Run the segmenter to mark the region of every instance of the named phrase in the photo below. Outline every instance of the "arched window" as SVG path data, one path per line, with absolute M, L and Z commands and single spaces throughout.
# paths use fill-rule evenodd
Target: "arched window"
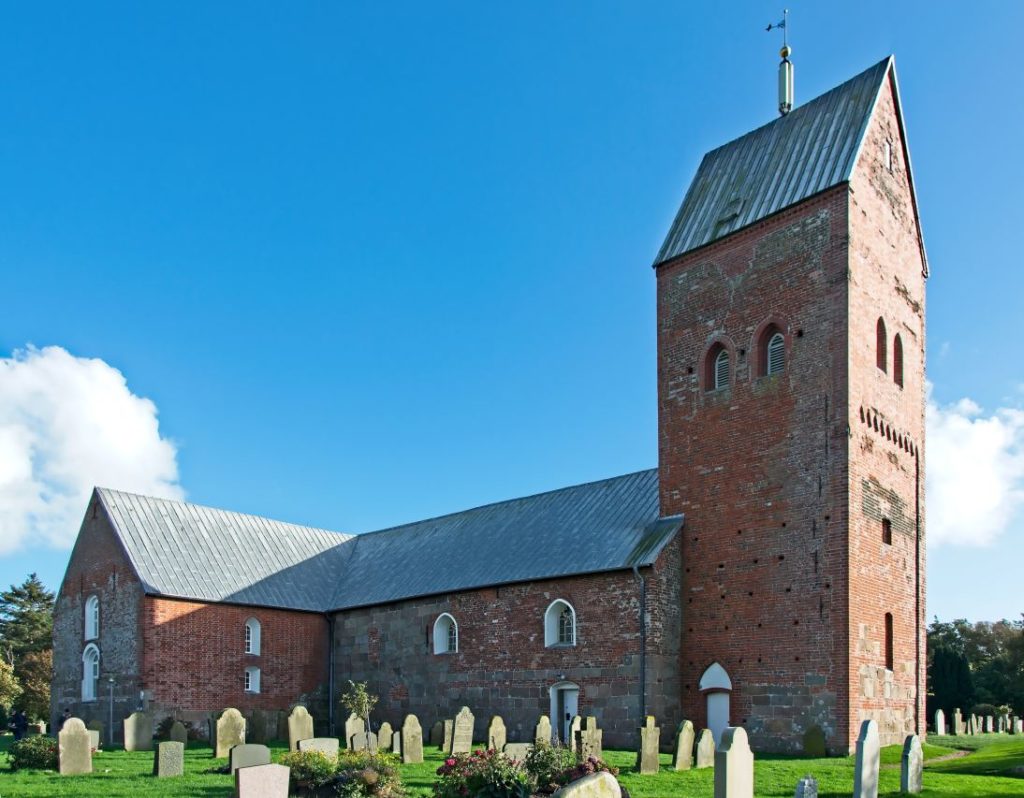
M 898 332 L 894 338 L 893 365 L 893 378 L 895 383 L 902 388 L 904 384 L 903 369 L 903 347 L 901 337 Z
M 769 338 L 766 349 L 766 375 L 771 375 L 781 373 L 785 367 L 785 343 L 783 335 L 779 332 L 776 332 Z
M 98 647 L 91 643 L 85 647 L 82 657 L 83 673 L 81 685 L 81 695 L 83 701 L 93 701 L 97 699 L 100 659 L 100 653 Z
M 885 373 L 887 370 L 887 337 L 886 326 L 883 319 L 880 317 L 877 322 L 876 329 L 876 366 Z
M 259 655 L 261 652 L 261 626 L 259 621 L 254 618 L 250 618 L 245 623 L 245 654 Z
M 894 630 L 893 615 L 890 613 L 885 613 L 885 667 L 890 671 L 894 670 L 894 653 L 893 649 L 894 643 Z
M 84 637 L 85 641 L 98 639 L 99 635 L 100 611 L 100 607 L 99 598 L 95 595 L 91 595 L 85 604 L 84 629 Z
M 550 604 L 545 614 L 545 646 L 549 647 L 556 646 L 574 646 L 576 642 L 576 618 L 575 611 L 569 603 L 561 599 L 557 599 Z
M 443 612 L 435 621 L 433 632 L 433 646 L 435 654 L 458 653 L 458 625 L 452 615 Z
M 252 693 L 260 693 L 260 689 L 261 673 L 259 668 L 255 667 L 246 667 L 244 675 L 244 686 L 245 692 Z
M 716 356 L 714 362 L 714 387 L 716 390 L 728 386 L 730 377 L 730 365 L 728 351 L 723 348 Z

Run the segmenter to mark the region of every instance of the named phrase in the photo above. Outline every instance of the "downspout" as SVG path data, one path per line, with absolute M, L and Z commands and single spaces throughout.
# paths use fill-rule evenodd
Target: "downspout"
M 639 566 L 634 564 L 633 569 L 634 576 L 638 579 L 640 584 L 639 601 L 639 609 L 640 669 L 639 709 L 640 709 L 639 723 L 643 726 L 646 713 L 646 581 L 639 571 Z
M 916 733 L 921 733 L 920 718 L 920 707 L 923 697 L 921 693 L 921 599 L 921 538 L 920 495 L 921 491 L 920 478 L 920 456 L 919 451 L 916 447 L 914 452 L 915 464 L 915 692 L 914 715 Z
M 332 613 L 328 615 L 329 633 L 329 651 L 328 662 L 329 666 L 328 683 L 328 720 L 329 732 L 331 736 L 335 736 L 334 703 L 335 657 L 335 617 Z

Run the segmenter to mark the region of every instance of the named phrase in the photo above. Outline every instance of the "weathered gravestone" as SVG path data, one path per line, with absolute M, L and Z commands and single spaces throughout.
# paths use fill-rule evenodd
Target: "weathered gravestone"
M 379 750 L 384 751 L 390 751 L 393 743 L 393 730 L 390 723 L 385 720 L 381 725 L 377 733 L 378 745 Z
M 475 719 L 468 707 L 463 706 L 454 719 L 451 754 L 470 753 L 472 749 L 472 744 L 473 730 Z
M 728 727 L 722 732 L 721 743 L 714 756 L 714 798 L 754 798 L 754 758 L 748 742 L 746 731 L 741 727 Z
M 160 778 L 173 777 L 184 775 L 184 753 L 185 745 L 177 740 L 158 743 L 154 752 L 153 775 Z
M 878 788 L 880 761 L 880 743 L 878 727 L 874 720 L 867 720 L 862 723 L 856 746 L 853 798 L 878 798 Z
M 230 772 L 233 773 L 240 768 L 270 764 L 271 760 L 270 749 L 264 744 L 239 744 L 230 749 L 229 756 Z
M 503 751 L 507 740 L 507 731 L 502 716 L 494 715 L 491 720 L 488 729 L 488 748 L 499 752 Z
M 517 761 L 522 762 L 530 751 L 534 746 L 529 743 L 515 742 L 517 743 L 506 743 L 503 750 L 504 755 L 508 758 Z
M 187 746 L 188 738 L 188 732 L 183 723 L 179 721 L 175 721 L 170 727 L 169 736 L 169 741 L 181 743 L 183 746 Z
M 452 742 L 454 726 L 454 721 L 450 719 L 443 720 L 442 729 L 443 729 L 442 742 L 442 750 L 446 753 L 450 753 Z
M 280 713 L 276 710 L 253 709 L 249 711 L 246 718 L 247 722 L 246 738 L 248 743 L 268 743 L 277 737 Z
M 697 741 L 696 752 L 696 759 L 695 768 L 700 769 L 714 766 L 715 744 L 714 737 L 710 729 L 703 729 L 700 733 Z
M 391 750 L 396 755 L 401 755 L 402 751 L 401 739 L 402 735 L 401 731 L 397 730 L 392 733 L 392 739 Z
M 660 727 L 655 726 L 655 716 L 646 716 L 644 726 L 639 729 L 639 746 L 636 765 L 638 772 L 642 774 L 658 774 L 659 767 Z
M 695 735 L 692 720 L 683 720 L 677 728 L 674 742 L 673 761 L 673 770 L 690 770 L 693 764 L 693 752 Z
M 321 738 L 311 737 L 299 741 L 298 746 L 298 750 L 302 752 L 315 751 L 323 754 L 331 760 L 337 760 L 340 748 L 340 744 L 338 738 Z
M 286 766 L 275 764 L 266 764 L 240 768 L 234 773 L 235 779 L 235 798 L 288 798 L 290 769 Z
M 294 752 L 299 750 L 298 744 L 300 740 L 314 738 L 314 721 L 305 706 L 298 705 L 292 709 L 287 721 L 288 728 L 289 750 Z
M 903 748 L 901 760 L 901 792 L 909 794 L 916 794 L 922 791 L 923 753 L 920 738 L 916 735 L 910 735 L 906 738 Z
M 795 792 L 794 798 L 818 798 L 818 783 L 812 776 L 808 775 L 798 781 Z
M 985 733 L 995 733 L 994 720 L 993 716 L 989 715 L 985 717 Z
M 569 736 L 569 740 L 565 743 L 571 751 L 576 752 L 577 750 L 577 737 L 582 725 L 582 718 L 577 715 L 572 718 L 570 723 Z
M 92 773 L 92 752 L 89 731 L 80 719 L 72 717 L 66 720 L 58 735 L 58 767 L 60 775 L 74 775 Z
M 596 717 L 588 716 L 583 722 L 577 736 L 577 747 L 578 755 L 582 761 L 586 761 L 589 757 L 601 758 L 602 754 L 603 732 L 598 726 Z M 542 716 L 542 720 L 547 718 Z
M 805 755 L 818 758 L 822 758 L 826 756 L 826 745 L 824 732 L 820 726 L 815 725 L 809 728 L 805 733 L 803 737 L 803 750 Z
M 93 729 L 87 729 L 90 742 L 90 750 L 94 753 L 100 749 L 101 743 L 101 731 Z
M 33 736 L 39 736 L 47 734 L 47 723 L 40 721 L 29 725 L 29 734 Z
M 1005 733 L 1006 729 L 1006 717 L 1003 715 L 999 715 L 996 720 L 996 731 L 999 733 Z
M 408 714 L 404 720 L 401 733 L 401 750 L 402 760 L 404 764 L 423 763 L 422 728 L 415 714 Z
M 354 749 L 353 738 L 359 735 L 365 734 L 366 730 L 364 720 L 351 712 L 344 725 L 345 731 L 345 744 L 348 749 Z
M 142 712 L 134 712 L 124 720 L 124 745 L 125 751 L 148 751 L 153 749 L 153 720 L 150 714 Z
M 941 708 L 936 710 L 934 715 L 935 733 L 937 735 L 946 735 L 946 729 L 945 716 L 943 711 Z
M 964 734 L 965 730 L 961 712 L 959 708 L 954 708 L 953 725 L 953 734 L 958 736 Z
M 1016 718 L 1014 721 L 1014 734 L 1024 734 L 1024 719 Z
M 238 710 L 233 708 L 227 708 L 221 715 L 214 725 L 215 738 L 213 748 L 214 758 L 226 758 L 234 746 L 241 745 L 246 742 L 246 723 L 244 718 Z
M 86 728 L 90 733 L 91 749 L 94 753 L 100 749 L 103 739 L 104 724 L 100 720 L 91 720 L 86 724 Z
M 439 720 L 431 728 L 429 739 L 429 744 L 444 749 L 444 722 Z
M 584 777 L 565 786 L 554 793 L 551 798 L 620 798 L 622 793 L 616 778 L 607 772 L 598 772 Z
M 349 749 L 356 751 L 366 750 L 372 753 L 376 753 L 378 745 L 378 739 L 376 734 L 372 732 L 355 733 L 350 740 Z
M 552 738 L 552 729 L 549 717 L 546 715 L 541 715 L 538 722 L 535 727 L 534 740 L 534 744 L 538 746 L 543 745 L 550 745 Z

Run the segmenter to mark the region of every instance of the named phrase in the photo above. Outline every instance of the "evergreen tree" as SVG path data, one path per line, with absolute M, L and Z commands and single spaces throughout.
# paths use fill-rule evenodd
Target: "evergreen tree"
M 4 659 L 17 670 L 22 658 L 27 654 L 51 649 L 54 600 L 54 594 L 46 589 L 34 572 L 21 584 L 0 593 L 0 645 Z
M 966 714 L 975 701 L 975 692 L 969 663 L 965 655 L 948 647 L 940 647 L 933 652 L 931 665 L 928 674 L 928 683 L 934 700 L 929 702 L 929 710 L 942 708 L 947 718 L 952 718 L 954 709 L 959 708 Z
M 24 710 L 30 718 L 43 720 L 48 719 L 50 708 L 50 687 L 52 676 L 52 650 L 48 649 L 40 652 L 33 652 L 26 655 L 20 664 L 18 677 L 23 694 L 16 703 L 17 707 Z

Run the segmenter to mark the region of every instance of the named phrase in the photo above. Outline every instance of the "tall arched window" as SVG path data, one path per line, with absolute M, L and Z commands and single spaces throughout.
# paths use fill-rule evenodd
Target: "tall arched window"
M 447 613 L 443 613 L 436 619 L 433 630 L 433 649 L 435 654 L 458 653 L 458 626 L 453 616 Z
M 893 615 L 890 613 L 885 613 L 885 667 L 890 671 L 894 670 L 894 628 Z
M 574 646 L 576 642 L 576 617 L 574 608 L 565 600 L 557 599 L 550 604 L 545 614 L 545 646 L 549 647 L 556 646 Z
M 768 340 L 766 348 L 766 375 L 771 375 L 783 372 L 785 367 L 785 341 L 781 332 L 775 332 Z
M 716 356 L 714 362 L 714 388 L 719 389 L 728 386 L 730 377 L 730 365 L 728 352 L 723 348 Z
M 895 383 L 902 388 L 904 384 L 903 369 L 903 347 L 901 337 L 898 332 L 894 338 L 893 365 L 893 378 Z
M 255 655 L 259 655 L 261 651 L 261 626 L 259 621 L 254 618 L 249 618 L 245 624 L 245 653 Z
M 876 366 L 885 373 L 887 370 L 887 337 L 886 326 L 883 319 L 880 317 L 877 322 L 876 327 Z
M 85 647 L 82 657 L 83 672 L 81 686 L 82 701 L 93 701 L 97 699 L 100 659 L 100 652 L 95 644 L 90 643 Z
M 261 682 L 261 673 L 259 668 L 255 667 L 246 667 L 244 674 L 244 686 L 245 692 L 254 693 L 260 693 L 261 689 L 260 680 Z
M 92 594 L 85 604 L 84 629 L 84 639 L 88 641 L 98 639 L 99 635 L 100 611 L 100 605 L 98 596 Z

